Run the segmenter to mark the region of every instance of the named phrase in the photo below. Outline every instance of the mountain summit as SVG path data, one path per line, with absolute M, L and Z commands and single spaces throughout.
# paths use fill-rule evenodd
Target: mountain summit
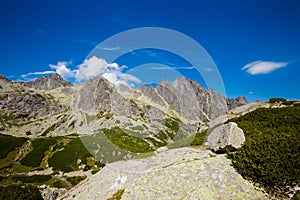
M 36 79 L 36 80 L 24 83 L 25 86 L 31 88 L 38 90 L 49 90 L 56 89 L 60 87 L 68 87 L 73 85 L 73 84 L 63 79 L 63 77 L 56 73 L 54 73 L 49 76 L 50 77 L 43 76 L 39 78 Z

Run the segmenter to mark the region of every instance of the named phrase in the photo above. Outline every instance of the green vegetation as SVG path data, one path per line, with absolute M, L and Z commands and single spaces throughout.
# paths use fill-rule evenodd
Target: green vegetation
M 167 127 L 176 133 L 179 129 L 179 125 L 180 123 L 179 119 L 173 118 L 167 118 L 164 123 L 166 127 Z
M 38 189 L 39 188 L 34 187 L 30 185 L 8 185 L 10 186 L 0 187 L 0 200 L 43 200 L 43 199 Z
M 120 190 L 117 191 L 117 192 L 112 195 L 114 196 L 106 200 L 121 200 L 121 198 L 124 192 L 124 189 Z
M 136 137 L 129 134 L 118 127 L 115 127 L 111 129 L 103 129 L 103 131 L 107 138 L 114 144 L 124 150 L 136 153 L 142 153 L 149 152 L 154 150 L 147 142 L 143 140 L 143 138 Z
M 39 175 L 27 176 L 23 176 L 19 175 L 21 176 L 15 176 L 11 177 L 16 181 L 19 181 L 23 183 L 43 183 L 48 181 L 52 178 L 51 175 Z
M 196 134 L 195 134 L 193 142 L 192 141 L 191 145 L 203 145 L 204 142 L 206 138 L 207 134 L 207 130 L 200 132 L 196 132 Z
M 33 149 L 21 162 L 22 165 L 34 167 L 38 167 L 42 161 L 42 160 L 45 155 L 45 151 L 49 150 L 49 147 L 57 142 L 56 139 L 52 138 L 39 138 L 32 141 Z
M 0 159 L 5 158 L 8 154 L 11 151 L 18 147 L 22 146 L 27 140 L 26 138 L 19 137 L 15 137 L 3 135 L 0 134 Z
M 49 186 L 57 188 L 64 188 L 69 189 L 71 188 L 70 185 L 69 185 L 64 181 L 54 178 L 55 179 L 51 179 L 48 183 Z
M 65 179 L 73 185 L 71 186 L 75 186 L 76 185 L 83 180 L 87 179 L 86 178 L 86 176 L 76 176 L 74 177 L 68 177 Z
M 244 178 L 251 180 L 263 186 L 268 193 L 281 198 L 287 195 L 289 186 L 293 187 L 300 184 L 300 116 L 300 106 L 289 106 L 291 107 L 279 108 L 261 108 L 256 110 L 241 117 L 230 120 L 235 122 L 244 130 L 246 141 L 243 146 L 234 153 L 228 153 L 228 157 L 232 160 L 233 165 Z
M 270 98 L 269 101 L 269 103 L 282 103 L 284 105 L 291 105 L 295 103 L 297 101 L 287 100 L 283 98 Z
M 56 152 L 48 161 L 50 165 L 51 166 L 52 166 L 54 170 L 60 170 L 65 172 L 76 171 L 74 170 L 79 170 L 77 162 L 79 158 L 80 159 L 82 163 L 86 164 L 87 162 L 87 157 L 92 157 L 92 155 L 90 154 L 86 148 L 82 143 L 80 138 L 73 138 L 69 143 L 64 146 L 63 145 L 63 150 Z

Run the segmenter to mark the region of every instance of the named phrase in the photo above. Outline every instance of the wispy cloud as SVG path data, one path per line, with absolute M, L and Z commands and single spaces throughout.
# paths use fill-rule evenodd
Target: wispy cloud
M 247 93 L 250 94 L 250 95 L 255 93 L 252 91 L 251 91 Z
M 103 50 L 112 51 L 119 50 L 121 48 L 117 47 L 104 47 L 102 48 Z M 98 48 L 98 47 L 97 46 L 97 48 Z
M 75 39 L 75 42 L 76 41 L 82 43 L 90 44 L 90 45 L 94 46 L 98 45 L 98 43 L 94 41 L 86 39 Z M 74 39 L 72 39 L 73 41 L 74 41 Z
M 262 74 L 267 74 L 280 68 L 287 66 L 289 64 L 286 62 L 282 62 L 264 61 L 255 61 L 245 65 L 242 69 L 242 70 L 246 70 L 249 74 L 253 75 Z
M 56 71 L 44 71 L 40 72 L 32 72 L 25 74 L 21 75 L 21 78 L 25 78 L 32 75 L 44 75 L 53 73 Z
M 183 69 L 188 70 L 195 69 L 195 67 L 191 66 L 187 67 L 183 66 L 184 67 L 177 67 L 163 66 L 154 66 L 149 69 L 156 70 L 170 70 L 179 69 Z

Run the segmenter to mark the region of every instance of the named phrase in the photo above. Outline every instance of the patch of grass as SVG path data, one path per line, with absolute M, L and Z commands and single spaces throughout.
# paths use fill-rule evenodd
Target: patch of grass
M 52 166 L 54 170 L 58 170 L 66 172 L 74 171 L 79 170 L 77 163 L 78 159 L 79 159 L 85 164 L 87 163 L 87 159 L 88 157 L 92 157 L 91 155 L 86 148 L 82 143 L 80 138 L 73 138 L 69 143 L 64 146 L 63 145 L 63 150 L 59 151 L 52 156 L 48 161 L 51 167 Z
M 38 188 L 35 187 L 30 185 L 8 185 L 10 186 L 0 187 L 0 200 L 39 200 L 43 200 L 43 199 L 38 189 Z
M 164 125 L 176 133 L 179 129 L 179 125 L 180 123 L 179 119 L 173 118 L 166 118 L 164 122 Z
M 121 198 L 124 192 L 124 189 L 120 189 L 122 190 L 119 190 L 115 193 L 114 193 L 112 197 L 106 200 L 121 200 Z
M 207 130 L 200 132 L 196 132 L 194 138 L 193 143 L 192 141 L 191 145 L 203 145 L 204 141 L 205 142 L 207 134 Z
M 243 146 L 234 153 L 228 153 L 228 157 L 232 160 L 233 165 L 244 178 L 251 180 L 263 186 L 268 193 L 278 198 L 284 197 L 287 193 L 287 188 L 300 185 L 300 146 L 300 106 L 290 106 L 292 107 L 278 108 L 260 108 L 239 118 L 229 120 L 237 123 L 239 127 L 244 130 L 246 141 Z
M 56 139 L 52 138 L 39 138 L 32 141 L 33 149 L 28 155 L 21 160 L 21 164 L 26 166 L 37 167 L 39 166 L 42 161 L 42 160 L 45 155 L 45 151 L 49 150 L 49 147 L 57 142 Z
M 64 181 L 60 180 L 56 178 L 52 178 L 49 182 L 48 180 L 48 185 L 52 187 L 59 188 L 63 188 L 70 189 L 70 186 Z
M 0 118 L 5 121 L 11 121 L 17 118 L 15 117 L 17 116 L 11 115 L 0 115 Z
M 141 138 L 133 136 L 127 133 L 118 127 L 115 127 L 111 129 L 103 129 L 103 131 L 107 138 L 114 144 L 124 150 L 136 153 L 142 153 L 149 152 L 154 150 L 146 141 Z
M 27 141 L 27 139 L 22 137 L 15 137 L 3 135 L 0 134 L 0 159 L 6 157 L 11 150 L 12 152 L 15 148 L 20 147 Z
M 73 177 L 68 177 L 65 179 L 73 185 L 71 186 L 74 186 L 81 182 L 81 181 L 86 179 L 86 176 L 77 176 Z

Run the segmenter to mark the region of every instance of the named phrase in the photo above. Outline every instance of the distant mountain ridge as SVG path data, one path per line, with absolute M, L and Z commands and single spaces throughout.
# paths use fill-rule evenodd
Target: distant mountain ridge
M 97 76 L 84 83 L 75 85 L 65 80 L 58 74 L 54 73 L 47 77 L 43 76 L 33 81 L 27 82 L 12 82 L 1 75 L 0 84 L 0 106 L 2 119 L 0 124 L 2 133 L 18 136 L 25 136 L 34 137 L 38 136 L 65 135 L 76 133 L 83 134 L 90 134 L 96 130 L 106 128 L 110 129 L 116 126 L 134 131 L 138 129 L 141 133 L 153 135 L 160 131 L 175 131 L 166 126 L 165 121 L 171 119 L 178 121 L 180 130 L 183 134 L 188 135 L 194 133 L 198 128 L 199 124 L 208 122 L 226 113 L 233 108 L 238 106 L 247 104 L 246 98 L 242 97 L 235 99 L 227 99 L 222 95 L 217 93 L 212 89 L 207 90 L 197 82 L 184 77 L 178 78 L 172 83 L 165 81 L 157 84 L 155 88 L 151 86 L 142 86 L 136 89 L 131 89 L 123 85 L 117 87 L 112 84 L 102 77 Z

